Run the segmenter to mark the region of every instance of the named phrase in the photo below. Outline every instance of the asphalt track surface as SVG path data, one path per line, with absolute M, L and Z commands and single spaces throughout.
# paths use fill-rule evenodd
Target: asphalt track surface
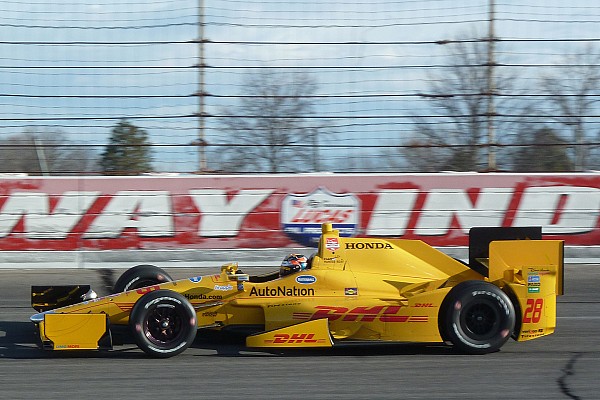
M 34 313 L 29 304 L 30 285 L 34 284 L 89 283 L 102 295 L 123 270 L 0 270 L 0 399 L 85 399 L 95 395 L 107 399 L 432 399 L 600 399 L 600 265 L 567 265 L 566 270 L 566 294 L 558 299 L 558 331 L 553 335 L 529 342 L 518 343 L 511 340 L 498 352 L 482 356 L 456 354 L 450 347 L 397 344 L 377 345 L 351 345 L 326 350 L 276 352 L 250 351 L 234 341 L 223 341 L 201 337 L 184 354 L 168 359 L 151 359 L 131 344 L 116 346 L 114 351 L 85 353 L 43 352 L 36 347 L 33 327 L 28 318 Z M 175 279 L 217 271 L 205 268 L 168 270 Z

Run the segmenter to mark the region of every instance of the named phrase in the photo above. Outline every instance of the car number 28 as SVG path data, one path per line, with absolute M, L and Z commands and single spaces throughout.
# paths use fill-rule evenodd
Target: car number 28
M 527 306 L 524 313 L 523 318 L 523 323 L 539 323 L 542 315 L 544 303 L 544 299 L 540 298 L 535 299 L 527 299 Z

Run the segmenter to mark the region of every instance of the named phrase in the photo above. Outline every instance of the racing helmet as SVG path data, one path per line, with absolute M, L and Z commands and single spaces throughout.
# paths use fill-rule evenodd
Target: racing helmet
M 307 269 L 307 259 L 304 255 L 300 254 L 289 254 L 283 261 L 280 268 L 280 277 L 281 277 L 303 270 Z

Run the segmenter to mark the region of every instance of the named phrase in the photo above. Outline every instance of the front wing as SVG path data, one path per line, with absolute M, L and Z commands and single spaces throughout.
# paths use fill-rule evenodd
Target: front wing
M 112 339 L 109 327 L 109 321 L 106 314 L 62 314 L 46 313 L 43 318 L 37 325 L 39 336 L 42 348 L 50 350 L 85 350 L 112 349 Z

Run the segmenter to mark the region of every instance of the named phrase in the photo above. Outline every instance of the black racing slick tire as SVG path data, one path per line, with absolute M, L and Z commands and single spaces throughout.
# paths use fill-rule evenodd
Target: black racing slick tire
M 194 341 L 197 331 L 197 323 L 195 310 L 186 298 L 179 293 L 168 290 L 156 290 L 143 295 L 135 304 L 130 314 L 129 325 L 135 341 L 139 348 L 149 355 L 158 358 L 165 358 L 174 356 L 186 350 Z
M 440 311 L 440 329 L 445 340 L 449 340 L 458 351 L 470 354 L 486 354 L 499 350 L 511 336 L 515 327 L 516 315 L 514 306 L 509 298 L 503 291 L 493 284 L 482 281 L 467 281 L 459 284 L 449 292 Z
M 138 265 L 131 268 L 124 272 L 117 280 L 113 288 L 113 293 L 118 293 L 139 288 L 172 281 L 173 280 L 170 275 L 160 268 L 153 265 L 146 264 L 142 265 Z

